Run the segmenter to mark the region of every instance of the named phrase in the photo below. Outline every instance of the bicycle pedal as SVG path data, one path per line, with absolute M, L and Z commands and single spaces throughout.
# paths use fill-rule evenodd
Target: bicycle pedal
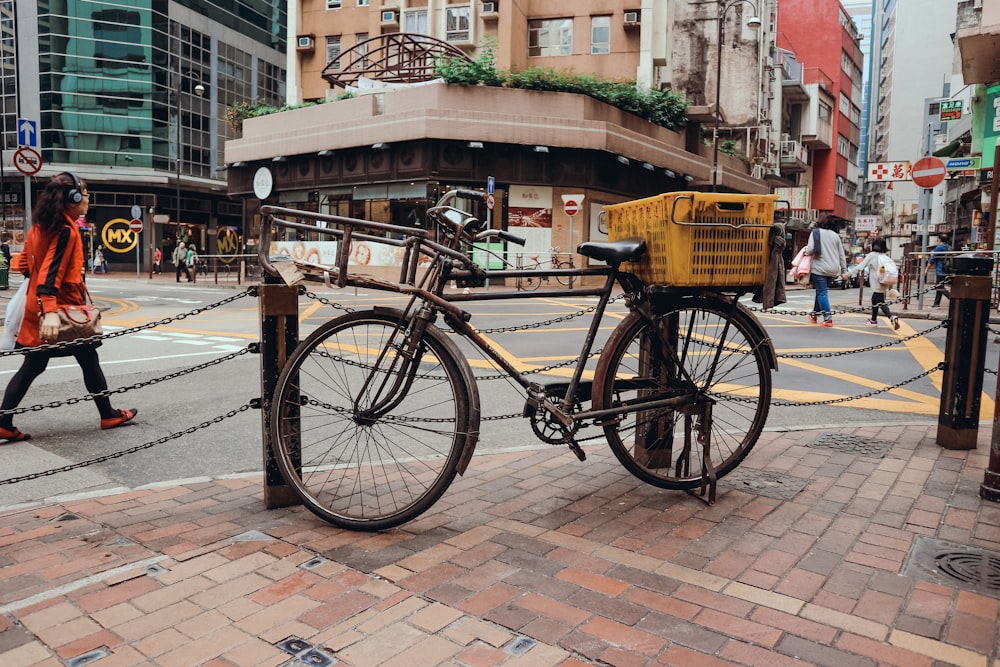
M 586 454 L 579 445 L 575 442 L 571 442 L 567 444 L 571 450 L 576 456 L 578 460 L 582 462 L 586 460 Z

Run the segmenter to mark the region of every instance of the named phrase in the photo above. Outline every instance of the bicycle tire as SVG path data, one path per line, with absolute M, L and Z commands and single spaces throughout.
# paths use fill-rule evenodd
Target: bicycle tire
M 522 291 L 535 291 L 540 287 L 541 281 L 540 277 L 536 276 L 525 276 L 521 279 L 522 281 Z
M 740 305 L 734 311 L 729 301 L 716 297 L 697 296 L 684 298 L 658 312 L 654 324 L 635 312 L 629 314 L 612 333 L 594 371 L 594 409 L 612 408 L 621 401 L 651 395 L 680 395 L 693 382 L 713 400 L 710 454 L 717 478 L 722 478 L 742 462 L 759 439 L 769 411 L 771 391 L 771 369 L 767 337 L 753 315 Z M 613 453 L 628 471 L 645 482 L 661 488 L 685 490 L 700 487 L 702 445 L 691 435 L 692 447 L 685 452 L 685 424 L 694 427 L 681 409 L 662 408 L 628 413 L 603 427 Z M 656 346 L 668 343 L 664 339 L 676 338 L 676 357 L 667 364 L 649 360 L 659 355 L 639 352 L 644 342 L 655 341 Z M 692 381 L 685 380 L 682 372 L 666 372 L 662 366 L 679 363 Z M 728 318 L 729 328 L 721 339 Z
M 403 313 L 392 308 L 349 313 L 323 324 L 295 348 L 279 376 L 272 405 L 270 426 L 276 461 L 284 479 L 307 508 L 322 519 L 341 528 L 364 531 L 382 530 L 406 523 L 430 508 L 451 485 L 467 447 L 475 447 L 480 417 L 478 391 L 472 371 L 456 346 L 439 328 L 429 324 L 422 337 L 420 362 L 412 381 L 400 395 L 398 403 L 379 416 L 365 415 L 353 405 L 356 397 L 377 401 L 375 387 L 362 391 L 365 380 L 377 364 L 386 369 L 376 380 L 393 382 L 400 370 L 387 362 L 400 360 L 399 349 L 390 343 Z M 383 349 L 388 355 L 378 361 Z
M 577 276 L 567 275 L 560 275 L 555 278 L 562 285 L 568 288 L 572 288 L 574 282 Z M 568 261 L 563 261 L 556 264 L 556 268 L 561 269 L 571 269 L 575 268 L 572 262 Z

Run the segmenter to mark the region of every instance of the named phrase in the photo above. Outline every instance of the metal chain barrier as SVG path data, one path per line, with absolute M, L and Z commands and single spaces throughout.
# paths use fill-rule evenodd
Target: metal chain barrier
M 0 358 L 8 356 L 24 354 L 28 352 L 55 350 L 59 350 L 98 341 L 127 335 L 189 318 L 225 305 L 251 294 L 252 290 L 248 289 L 215 303 L 204 306 L 185 313 L 129 328 L 101 335 L 50 344 L 29 348 L 23 348 L 12 350 L 0 351 Z
M 816 314 L 812 311 L 798 311 L 781 309 L 780 307 L 765 309 L 759 306 L 745 305 L 750 311 L 770 314 L 794 316 L 807 316 Z M 926 288 L 925 290 L 903 295 L 894 300 L 883 302 L 888 306 L 898 305 L 905 302 L 912 300 L 919 296 L 927 294 L 936 290 L 936 285 Z M 871 305 L 867 306 L 862 306 L 846 308 L 838 310 L 831 310 L 831 315 L 848 314 L 865 314 L 871 312 Z
M 122 387 L 106 390 L 92 394 L 87 394 L 81 397 L 74 397 L 64 400 L 0 411 L 0 415 L 15 415 L 68 405 L 73 405 L 86 401 L 91 401 L 96 397 L 102 397 L 125 393 L 137 389 L 155 385 L 161 382 L 181 377 L 222 363 L 246 354 L 250 352 L 250 348 L 246 347 L 240 350 L 202 364 L 177 371 L 164 376 Z
M 98 464 L 151 448 L 155 446 L 193 433 L 201 429 L 209 427 L 250 409 L 251 405 L 247 403 L 224 414 L 183 430 L 169 434 L 158 439 L 128 449 L 94 458 L 89 460 L 67 465 L 61 467 L 24 475 L 18 477 L 0 480 L 0 486 L 33 480 Z
M 782 358 L 797 359 L 820 358 L 835 357 L 889 348 L 929 334 L 939 329 L 946 327 L 946 323 L 940 323 L 924 331 L 915 333 L 905 337 L 897 338 L 885 343 L 849 350 L 844 350 L 836 352 L 812 353 L 778 353 L 777 357 Z

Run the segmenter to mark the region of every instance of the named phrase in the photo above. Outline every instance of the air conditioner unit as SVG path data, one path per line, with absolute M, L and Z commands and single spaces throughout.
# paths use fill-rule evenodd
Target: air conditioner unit
M 497 2 L 482 2 L 480 15 L 497 14 Z
M 780 169 L 775 167 L 771 167 L 766 170 L 766 175 L 775 176 L 780 177 L 781 175 Z
M 626 28 L 639 26 L 640 22 L 640 11 L 636 10 L 630 10 L 624 12 L 624 25 Z
M 387 25 L 398 24 L 398 13 L 394 10 L 383 10 L 381 13 L 381 25 Z
M 791 137 L 789 133 L 781 133 L 781 140 L 782 142 L 786 142 L 791 140 Z
M 297 36 L 297 51 L 313 51 L 315 47 L 315 36 L 310 34 L 311 35 L 301 35 Z
M 753 179 L 758 180 L 763 180 L 765 173 L 765 169 L 763 165 L 758 164 L 753 166 L 752 172 L 751 174 Z

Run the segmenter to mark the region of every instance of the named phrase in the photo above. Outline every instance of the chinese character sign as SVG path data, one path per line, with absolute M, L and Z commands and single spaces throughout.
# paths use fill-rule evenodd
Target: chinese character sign
M 868 180 L 871 182 L 881 182 L 911 180 L 911 163 L 907 162 L 868 163 Z

